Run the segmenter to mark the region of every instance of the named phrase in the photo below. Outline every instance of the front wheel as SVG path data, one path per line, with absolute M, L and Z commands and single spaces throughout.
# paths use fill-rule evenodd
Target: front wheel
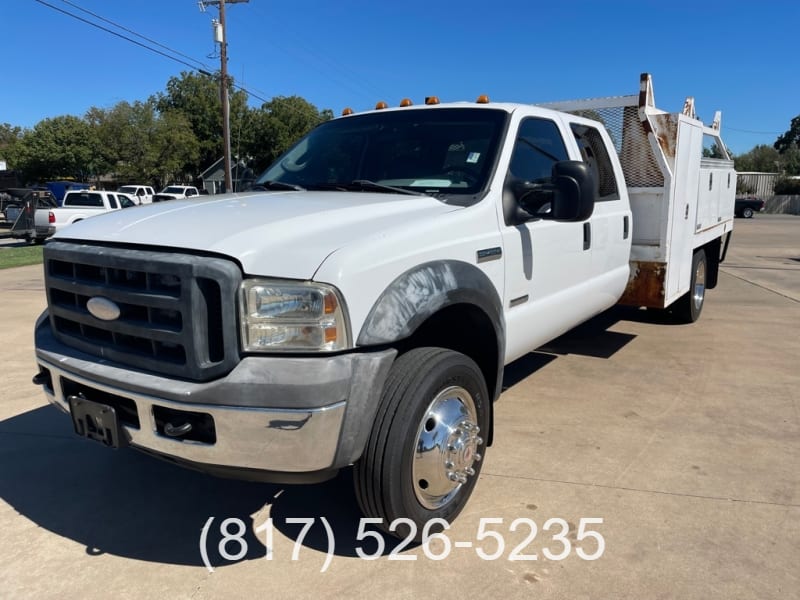
M 743 217 L 746 218 L 752 218 L 754 213 L 753 209 L 748 207 L 749 208 L 745 208 L 742 212 Z
M 435 518 L 452 522 L 466 504 L 476 483 L 486 445 L 480 434 L 486 435 L 489 424 L 489 399 L 483 375 L 475 362 L 463 354 L 442 348 L 425 347 L 411 350 L 396 360 L 388 376 L 371 434 L 363 455 L 354 467 L 354 481 L 357 500 L 364 516 L 381 519 L 380 528 L 392 535 L 404 538 L 410 535 L 420 542 L 426 523 Z M 396 518 L 401 520 L 390 530 Z
M 704 300 L 706 291 L 706 257 L 704 249 L 697 249 L 693 255 L 690 288 L 688 292 L 677 301 L 675 305 L 675 312 L 680 320 L 687 323 L 693 323 L 699 319 L 704 304 Z

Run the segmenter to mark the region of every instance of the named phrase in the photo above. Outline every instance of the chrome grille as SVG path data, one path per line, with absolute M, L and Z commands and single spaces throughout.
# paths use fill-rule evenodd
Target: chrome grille
M 194 380 L 208 380 L 229 372 L 239 360 L 235 300 L 241 277 L 240 269 L 229 260 L 183 254 L 60 242 L 52 242 L 45 247 L 45 276 L 51 325 L 55 335 L 63 343 L 87 353 L 142 370 Z M 111 301 L 119 308 L 120 316 L 112 320 L 102 320 L 92 315 L 87 308 L 87 302 L 97 296 Z

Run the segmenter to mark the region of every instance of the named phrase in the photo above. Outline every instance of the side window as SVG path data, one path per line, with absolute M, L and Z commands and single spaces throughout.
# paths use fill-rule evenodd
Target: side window
M 109 194 L 108 196 L 109 202 L 111 208 L 115 209 L 119 208 L 116 198 L 113 194 Z
M 568 154 L 561 135 L 556 124 L 550 120 L 538 118 L 527 118 L 521 124 L 518 132 L 510 167 L 510 172 L 515 179 L 534 182 L 542 182 L 550 180 L 554 163 L 568 159 Z
M 613 168 L 606 146 L 598 130 L 591 126 L 572 124 L 571 127 L 583 159 L 591 168 L 595 177 L 597 192 L 597 201 L 612 201 L 620 198 Z

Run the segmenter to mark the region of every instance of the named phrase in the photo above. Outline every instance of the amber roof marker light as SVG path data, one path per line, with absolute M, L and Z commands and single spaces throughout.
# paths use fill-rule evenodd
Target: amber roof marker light
M 402 99 L 399 105 L 401 107 L 405 107 L 412 106 L 413 102 L 409 98 L 406 98 Z
M 349 107 L 347 107 L 343 109 L 341 114 L 342 116 L 346 116 L 350 115 L 354 113 L 353 109 Z
M 490 101 L 488 95 L 482 94 L 476 99 L 476 103 L 481 104 L 486 104 L 490 103 Z
M 388 104 L 384 101 L 380 101 L 376 103 L 375 108 L 377 110 L 385 109 L 388 108 Z
M 436 96 L 429 96 L 425 98 L 425 104 L 428 105 L 438 105 L 440 102 L 438 97 Z

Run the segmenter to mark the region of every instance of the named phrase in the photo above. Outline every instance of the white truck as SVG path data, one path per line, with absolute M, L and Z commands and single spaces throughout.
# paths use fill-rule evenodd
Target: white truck
M 36 323 L 37 376 L 49 401 L 71 416 L 76 432 L 111 447 L 130 447 L 214 474 L 282 482 L 317 482 L 352 464 L 359 508 L 387 529 L 396 518 L 410 519 L 391 533 L 418 538 L 430 518 L 454 519 L 470 497 L 493 434 L 492 402 L 500 395 L 504 366 L 619 302 L 671 311 L 687 323 L 699 318 L 707 290 L 714 287 L 732 229 L 736 176 L 729 158 L 703 159 L 704 136 L 724 152 L 718 118 L 710 128 L 694 117 L 691 101 L 680 114 L 655 109 L 650 78 L 644 74 L 639 95 L 559 104 L 559 110 L 526 104 L 463 103 L 408 106 L 347 115 L 322 124 L 277 160 L 247 193 L 148 206 L 86 221 L 61 232 L 44 249 L 48 309 Z
M 160 202 L 165 201 L 199 196 L 199 192 L 197 188 L 193 186 L 177 185 L 171 185 L 166 187 L 160 192 L 152 197 L 153 202 Z
M 138 205 L 131 196 L 125 193 L 95 190 L 72 190 L 66 192 L 61 207 L 51 209 L 47 215 L 48 223 L 55 228 L 56 232 L 68 225 L 111 211 L 132 207 Z
M 152 187 L 143 185 L 131 184 L 119 187 L 117 191 L 123 193 L 130 195 L 134 200 L 137 205 L 152 203 L 155 193 Z

